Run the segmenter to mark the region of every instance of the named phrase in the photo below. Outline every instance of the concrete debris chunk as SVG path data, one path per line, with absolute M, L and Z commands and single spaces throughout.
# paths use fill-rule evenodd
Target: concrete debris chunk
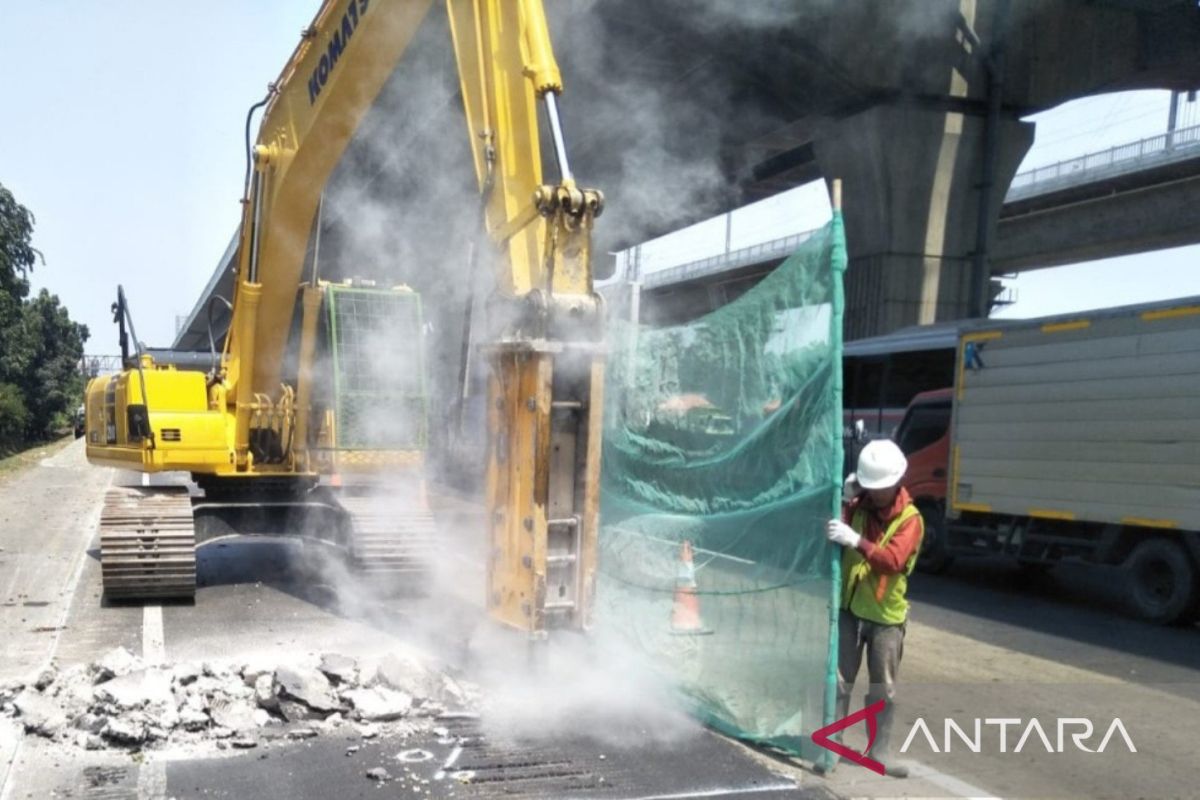
M 86 733 L 99 734 L 107 722 L 107 717 L 100 715 L 86 712 L 75 717 L 72 724 L 78 729 Z
M 341 706 L 333 691 L 328 679 L 318 670 L 299 667 L 281 666 L 275 671 L 275 683 L 278 694 L 301 702 L 316 711 L 330 712 L 339 710 Z
M 55 702 L 30 689 L 26 689 L 14 699 L 13 704 L 20 715 L 20 720 L 27 732 L 48 738 L 53 738 L 66 727 L 68 721 L 66 716 Z
M 201 675 L 197 680 L 186 687 L 187 692 L 203 698 L 207 700 L 220 693 L 225 685 L 224 682 L 211 676 Z
M 147 737 L 146 726 L 138 716 L 133 714 L 122 717 L 109 718 L 101 732 L 101 736 L 118 744 L 139 744 L 145 741 Z
M 290 739 L 307 739 L 316 737 L 319 733 L 316 729 L 309 727 L 297 727 L 287 732 L 286 737 Z
M 385 768 L 377 767 L 366 771 L 366 777 L 371 780 L 379 782 L 385 782 L 392 778 Z
M 258 676 L 254 683 L 254 697 L 257 705 L 264 709 L 273 710 L 279 708 L 279 700 L 277 696 L 274 681 L 273 674 L 267 673 Z
M 409 694 L 380 686 L 370 688 L 348 691 L 345 695 L 354 706 L 355 712 L 359 718 L 368 721 L 389 721 L 403 718 L 413 707 L 413 698 Z
M 420 661 L 410 654 L 389 654 L 380 661 L 370 685 L 380 685 L 409 694 L 417 703 L 431 698 L 436 699 L 435 695 L 439 694 L 441 686 L 440 674 L 431 670 Z
M 172 671 L 172 675 L 174 682 L 181 686 L 186 686 L 197 680 L 202 675 L 202 670 L 194 664 L 190 663 L 175 665 Z
M 316 712 L 304 703 L 295 700 L 281 699 L 278 705 L 278 710 L 283 719 L 289 722 L 297 722 L 321 719 L 325 715 L 321 712 Z
M 58 670 L 52 665 L 39 672 L 34 682 L 35 689 L 43 692 L 53 684 L 58 676 Z
M 142 660 L 123 647 L 118 647 L 108 652 L 100 659 L 92 664 L 89 669 L 95 684 L 128 674 L 143 667 Z
M 255 716 L 256 707 L 245 699 L 222 697 L 214 700 L 211 704 L 209 714 L 216 725 L 236 731 L 252 730 L 259 726 Z
M 0 702 L 9 702 L 21 692 L 26 687 L 23 681 L 12 679 L 0 683 Z
M 209 725 L 210 719 L 208 715 L 203 711 L 190 708 L 183 708 L 180 713 L 180 725 L 185 731 L 194 732 L 203 730 Z
M 339 654 L 327 653 L 322 655 L 318 668 L 327 677 L 335 683 L 352 684 L 357 681 L 357 663 L 355 659 Z
M 264 675 L 272 676 L 275 670 L 275 664 L 274 660 L 260 656 L 249 659 L 241 668 L 240 672 L 242 679 L 247 686 L 254 686 L 260 677 Z
M 248 737 L 239 737 L 241 736 L 231 739 L 230 743 L 234 749 L 249 749 L 257 747 L 258 743 L 254 738 Z
M 110 704 L 122 710 L 136 709 L 151 705 L 162 707 L 174 704 L 169 675 L 159 669 L 143 670 L 131 672 L 98 684 L 93 688 L 93 694 L 96 700 Z

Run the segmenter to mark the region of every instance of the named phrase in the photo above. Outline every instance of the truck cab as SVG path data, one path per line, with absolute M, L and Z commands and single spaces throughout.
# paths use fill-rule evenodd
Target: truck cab
M 947 550 L 945 531 L 945 510 L 950 453 L 950 431 L 953 406 L 953 389 L 946 388 L 919 393 L 911 401 L 894 435 L 895 440 L 909 461 L 904 484 L 923 516 L 925 528 L 918 565 L 925 571 L 941 572 L 953 561 Z

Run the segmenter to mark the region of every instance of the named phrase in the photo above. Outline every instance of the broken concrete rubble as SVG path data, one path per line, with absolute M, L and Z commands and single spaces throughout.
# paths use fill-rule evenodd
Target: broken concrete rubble
M 255 716 L 256 707 L 246 700 L 241 698 L 220 697 L 213 700 L 209 712 L 214 724 L 237 731 L 243 731 L 255 729 L 259 726 Z
M 119 647 L 108 652 L 102 658 L 90 665 L 90 670 L 93 678 L 93 682 L 98 683 L 127 674 L 132 671 L 142 668 L 143 664 L 139 658 L 123 647 Z
M 354 705 L 354 714 L 359 718 L 368 721 L 389 721 L 401 719 L 412 709 L 413 699 L 411 695 L 381 686 L 347 691 L 343 696 Z
M 43 670 L 22 681 L 9 681 L 0 686 L 0 716 L 12 717 L 28 735 L 42 736 L 83 749 L 119 748 L 139 749 L 188 744 L 241 749 L 269 746 L 272 741 L 347 734 L 367 739 L 383 735 L 405 737 L 432 725 L 427 716 L 467 695 L 454 680 L 409 654 L 365 662 L 333 652 L 278 666 L 264 659 L 251 664 L 183 663 L 148 667 L 128 650 L 117 648 L 96 662 Z
M 278 695 L 282 698 L 287 698 L 298 701 L 314 711 L 321 712 L 332 712 L 341 709 L 341 704 L 334 694 L 328 679 L 319 670 L 288 666 L 280 666 L 275 673 L 275 684 Z
M 133 671 L 98 684 L 93 689 L 93 694 L 96 700 L 114 705 L 119 709 L 126 710 L 152 706 L 162 707 L 175 704 L 171 691 L 171 678 L 169 673 L 156 669 Z
M 67 725 L 67 717 L 57 704 L 32 689 L 26 689 L 13 700 L 13 705 L 19 714 L 26 732 L 49 738 L 55 737 Z
M 274 677 L 272 673 L 258 675 L 253 685 L 255 700 L 258 706 L 268 711 L 278 709 L 279 705 L 279 701 L 274 686 Z
M 354 684 L 357 680 L 357 663 L 355 659 L 339 654 L 326 653 L 322 655 L 318 669 L 332 681 L 341 684 Z

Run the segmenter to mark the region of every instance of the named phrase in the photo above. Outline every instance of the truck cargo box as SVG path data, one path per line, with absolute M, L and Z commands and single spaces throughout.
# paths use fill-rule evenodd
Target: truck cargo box
M 951 516 L 970 511 L 1170 529 L 1200 530 L 1200 297 L 1185 301 L 1081 314 L 1075 317 L 1002 324 L 962 334 L 958 347 L 951 461 L 950 502 Z

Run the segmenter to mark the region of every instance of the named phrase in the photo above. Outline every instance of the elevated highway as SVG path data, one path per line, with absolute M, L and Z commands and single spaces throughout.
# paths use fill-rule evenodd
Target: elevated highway
M 1139 88 L 1191 89 L 1200 83 L 1200 7 L 1190 0 L 896 0 L 881 15 L 876 0 L 800 4 L 771 0 L 751 5 L 685 0 L 608 0 L 603 3 L 553 5 L 550 19 L 568 90 L 561 104 L 576 175 L 606 192 L 609 207 L 598 228 L 597 252 L 612 251 L 822 176 L 844 179 L 851 266 L 846 294 L 852 338 L 915 324 L 979 313 L 986 307 L 988 262 L 997 247 L 1002 201 L 1034 134 L 1019 118 L 1089 94 Z M 306 233 L 311 246 L 320 235 L 319 275 L 332 280 L 353 276 L 411 284 L 447 316 L 434 327 L 459 331 L 469 288 L 488 291 L 464 271 L 477 231 L 474 184 L 444 12 L 436 6 L 360 129 L 326 189 L 323 214 Z M 210 280 L 175 345 L 207 350 L 209 297 L 227 293 L 232 280 L 223 266 Z M 447 359 L 461 351 L 461 343 L 447 342 Z M 223 311 L 213 304 L 218 335 Z
M 1200 216 L 1194 212 L 1200 201 L 1200 125 L 1157 135 L 1016 174 L 1000 213 L 995 249 L 989 259 L 991 276 L 995 276 L 1200 242 Z M 701 315 L 733 299 L 792 253 L 812 232 L 800 232 L 661 269 L 640 276 L 642 318 L 659 322 L 679 321 Z

